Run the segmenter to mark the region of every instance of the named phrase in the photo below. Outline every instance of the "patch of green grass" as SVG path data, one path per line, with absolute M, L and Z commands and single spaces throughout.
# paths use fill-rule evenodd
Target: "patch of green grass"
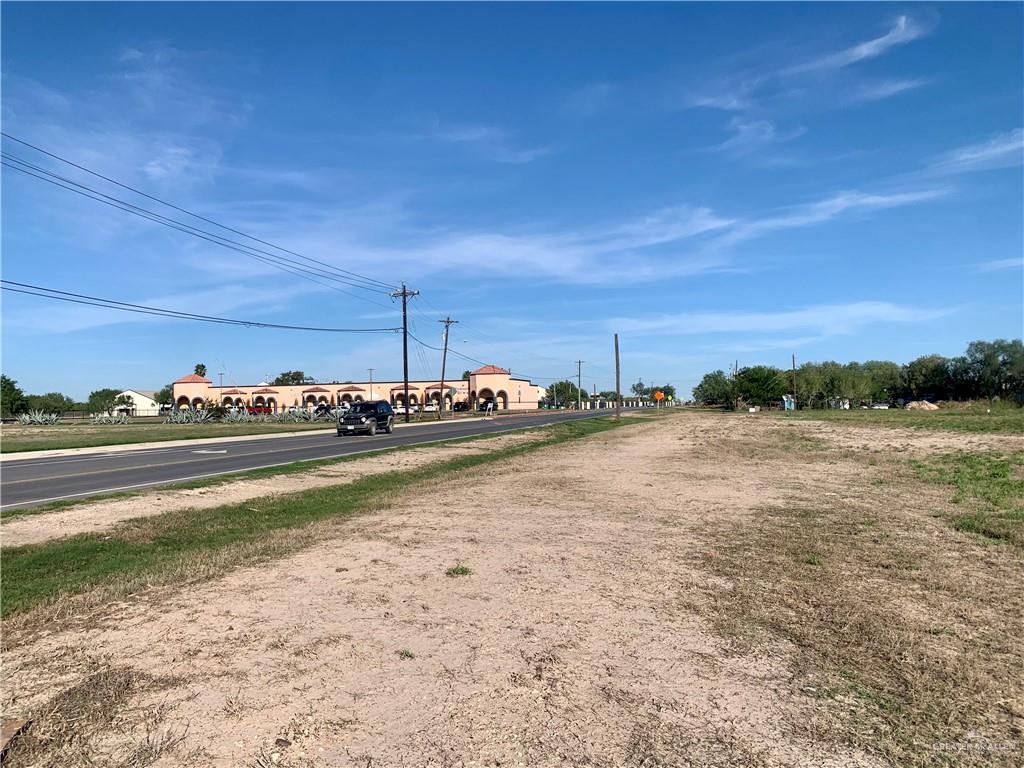
M 766 414 L 771 418 L 783 418 L 789 420 L 810 420 L 862 426 L 905 427 L 919 429 L 983 433 L 1024 434 L 1024 408 L 1010 405 L 979 405 L 960 409 L 941 409 L 937 411 L 908 411 L 899 409 L 877 410 L 865 409 L 841 410 L 804 410 L 793 412 L 770 412 Z
M 470 576 L 472 572 L 470 568 L 461 564 L 449 568 L 445 571 L 445 575 L 448 577 Z
M 0 521 L 17 517 L 45 513 L 93 502 L 135 497 L 158 490 L 168 491 L 207 488 L 244 479 L 257 479 L 308 472 L 319 468 L 373 457 L 388 453 L 413 450 L 441 444 L 452 445 L 488 439 L 515 432 L 543 430 L 545 426 L 530 426 L 498 433 L 488 433 L 455 438 L 443 438 L 433 441 L 392 447 L 350 455 L 288 463 L 283 465 L 231 472 L 196 480 L 155 485 L 133 491 L 88 496 L 51 502 L 40 506 L 0 510 Z
M 400 659 L 405 660 L 410 660 L 415 658 L 415 654 L 408 649 L 403 648 L 403 649 L 396 651 L 396 653 Z
M 819 566 L 823 565 L 823 561 L 820 555 L 812 553 L 803 557 L 802 562 L 808 565 L 815 566 Z
M 1024 451 L 1007 454 L 952 453 L 932 458 L 926 461 L 912 461 L 911 465 L 923 480 L 951 486 L 955 489 L 952 498 L 953 503 L 964 507 L 965 511 L 954 516 L 953 525 L 959 530 L 1006 542 L 1018 547 L 1024 547 Z
M 312 525 L 386 508 L 391 501 L 406 492 L 481 466 L 505 461 L 528 452 L 604 432 L 637 421 L 596 418 L 547 426 L 541 439 L 484 453 L 464 455 L 416 468 L 369 477 L 341 487 L 326 487 L 201 510 L 183 510 L 127 521 L 104 533 L 85 534 L 4 550 L 0 605 L 5 618 L 48 603 L 95 590 L 101 599 L 120 597 L 157 584 L 170 584 L 217 576 L 235 567 L 279 557 L 315 542 L 319 531 Z

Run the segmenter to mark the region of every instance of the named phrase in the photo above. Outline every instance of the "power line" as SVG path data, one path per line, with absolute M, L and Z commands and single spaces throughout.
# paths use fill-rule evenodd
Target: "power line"
M 106 176 L 57 154 L 5 132 L 0 132 L 2 136 L 6 138 L 124 189 L 215 226 L 312 263 L 318 264 L 366 282 L 378 284 L 383 289 L 392 290 L 396 287 L 382 281 L 331 265 L 325 262 L 308 257 L 215 221 Z
M 45 176 L 15 165 L 11 161 L 24 164 L 30 168 L 36 167 L 4 152 L 2 165 L 93 200 L 209 242 L 239 253 L 344 294 L 386 308 L 387 305 L 330 285 L 315 278 L 322 277 L 352 287 L 377 292 L 378 289 L 351 282 L 322 270 L 314 270 L 298 263 L 220 236 L 159 214 L 52 173 L 43 169 L 39 169 Z
M 148 315 L 221 324 L 270 329 L 341 333 L 396 333 L 401 328 L 341 328 L 300 326 L 224 318 L 124 302 L 69 292 L 7 280 L 0 280 L 0 289 L 7 291 L 67 302 Z

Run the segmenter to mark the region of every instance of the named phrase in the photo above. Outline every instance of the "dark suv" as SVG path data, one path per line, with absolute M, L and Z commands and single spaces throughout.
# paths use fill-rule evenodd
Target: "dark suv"
M 337 421 L 337 432 L 339 436 L 364 432 L 373 436 L 379 429 L 390 434 L 394 428 L 394 413 L 389 403 L 382 400 L 356 403 L 347 412 L 339 413 Z

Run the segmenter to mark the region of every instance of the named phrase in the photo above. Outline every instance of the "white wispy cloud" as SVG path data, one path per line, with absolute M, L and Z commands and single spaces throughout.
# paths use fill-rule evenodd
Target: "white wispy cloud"
M 955 174 L 1019 166 L 1024 164 L 1024 128 L 1019 128 L 997 135 L 986 141 L 961 147 L 938 155 L 927 164 L 926 172 L 934 175 Z
M 816 202 L 790 207 L 779 212 L 740 222 L 724 236 L 725 241 L 731 244 L 777 231 L 801 228 L 822 224 L 846 213 L 869 212 L 901 207 L 932 200 L 945 196 L 950 190 L 942 188 L 934 188 L 885 194 L 845 191 Z
M 497 162 L 511 164 L 525 164 L 552 153 L 553 149 L 548 146 L 525 147 L 516 145 L 505 130 L 495 126 L 483 124 L 463 125 L 442 125 L 437 123 L 431 133 L 435 139 L 448 143 L 474 145 L 479 147 Z
M 923 25 L 909 15 L 898 16 L 885 34 L 844 49 L 782 69 L 780 74 L 787 75 L 843 68 L 858 62 L 880 56 L 895 46 L 906 44 L 920 37 L 927 31 Z
M 989 272 L 1016 269 L 1024 269 L 1024 257 L 1015 257 L 1013 258 L 994 260 L 978 263 L 976 267 L 979 272 Z
M 907 79 L 889 79 L 876 82 L 865 82 L 854 88 L 850 98 L 851 102 L 867 102 L 881 100 L 928 85 L 930 81 L 924 78 L 911 78 Z
M 824 337 L 855 333 L 873 324 L 926 322 L 947 314 L 952 310 L 912 307 L 877 301 L 862 301 L 844 304 L 811 305 L 803 308 L 772 312 L 697 312 L 662 314 L 639 318 L 621 317 L 608 320 L 607 327 L 626 333 L 687 335 L 706 334 L 773 334 L 803 331 L 812 333 L 803 337 L 804 342 Z M 792 339 L 786 339 L 786 345 L 794 344 Z
M 735 117 L 729 122 L 728 129 L 732 132 L 732 136 L 713 148 L 718 151 L 736 157 L 748 155 L 769 146 L 785 143 L 798 138 L 806 132 L 802 127 L 795 128 L 785 132 L 779 132 L 774 124 L 767 120 L 746 120 L 739 117 Z

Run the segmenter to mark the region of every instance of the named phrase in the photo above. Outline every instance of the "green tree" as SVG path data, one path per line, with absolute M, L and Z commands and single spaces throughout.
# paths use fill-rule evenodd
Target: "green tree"
M 199 376 L 206 377 L 207 373 L 207 369 L 206 365 L 202 363 L 197 363 L 194 368 L 194 373 Z
M 907 364 L 904 369 L 904 386 L 907 394 L 914 399 L 948 399 L 951 388 L 950 375 L 951 361 L 947 358 L 940 355 L 927 355 L 916 359 Z
M 664 395 L 666 400 L 671 399 L 676 399 L 676 390 L 674 386 L 670 384 L 665 384 L 658 386 L 650 386 L 649 392 L 652 397 L 655 392 L 661 391 Z
M 736 376 L 735 383 L 736 394 L 745 402 L 751 405 L 765 406 L 780 402 L 787 389 L 784 372 L 777 368 L 759 365 L 740 369 Z
M 554 405 L 557 400 L 558 406 L 566 406 L 577 403 L 580 391 L 575 383 L 568 380 L 554 382 L 546 388 L 546 392 L 545 396 L 541 402 L 550 406 Z M 582 391 L 582 397 L 584 400 L 589 399 L 589 394 Z
M 897 398 L 900 394 L 901 380 L 901 369 L 899 365 L 890 361 L 868 361 L 863 364 L 862 368 L 866 375 L 868 380 L 869 397 L 872 402 L 885 403 Z
M 462 380 L 468 381 L 469 380 L 471 375 L 471 371 L 469 370 L 465 370 L 462 374 Z
M 734 401 L 733 384 L 721 369 L 704 375 L 701 381 L 693 390 L 693 398 L 699 405 L 723 405 L 731 407 Z
M 631 385 L 630 390 L 633 396 L 641 398 L 649 396 L 651 392 L 650 388 L 645 385 L 642 380 L 638 380 L 635 384 Z
M 598 398 L 605 400 L 614 401 L 617 397 L 617 392 L 609 390 L 605 390 L 598 393 Z
M 59 392 L 52 392 L 41 395 L 29 395 L 27 398 L 27 405 L 29 409 L 36 410 L 41 410 L 48 413 L 61 413 L 74 409 L 75 403 L 73 399 Z
M 272 383 L 272 385 L 280 386 L 299 385 L 314 383 L 314 379 L 303 372 L 297 370 L 283 372 L 276 377 Z
M 17 385 L 16 381 L 4 375 L 0 374 L 0 414 L 5 418 L 24 411 L 27 407 L 26 399 L 23 391 Z
M 105 413 L 111 413 L 115 407 L 115 403 L 120 393 L 118 389 L 106 388 L 93 391 L 90 394 L 87 403 L 89 412 L 94 414 Z
M 156 393 L 154 398 L 158 404 L 169 404 L 173 402 L 173 384 L 168 384 Z

